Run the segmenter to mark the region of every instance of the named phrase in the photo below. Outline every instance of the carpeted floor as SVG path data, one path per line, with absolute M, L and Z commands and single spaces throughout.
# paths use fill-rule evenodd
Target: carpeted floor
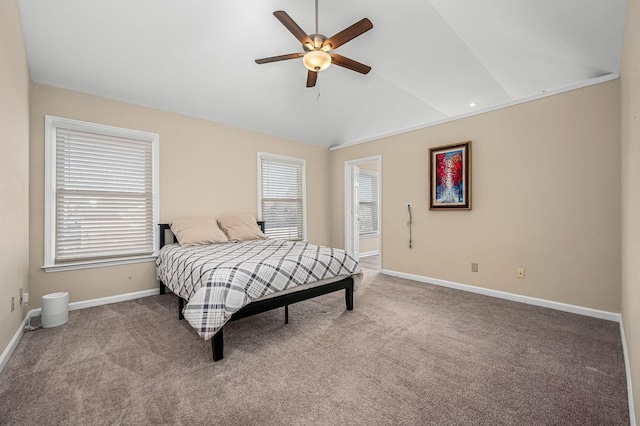
M 346 312 L 342 292 L 290 306 L 290 324 L 284 326 L 282 309 L 234 322 L 225 326 L 225 360 L 213 364 L 210 344 L 201 340 L 185 321 L 177 321 L 177 298 L 169 294 L 70 312 L 69 325 L 26 333 L 0 377 L 0 424 L 7 425 L 219 424 L 226 425 L 629 425 L 625 373 L 618 324 L 390 277 L 366 269 L 365 279 L 355 295 L 355 311 Z

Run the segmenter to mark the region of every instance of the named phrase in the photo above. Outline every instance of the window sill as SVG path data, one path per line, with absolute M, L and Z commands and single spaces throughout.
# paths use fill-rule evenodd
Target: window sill
M 57 265 L 44 265 L 41 269 L 48 273 L 53 272 L 59 272 L 94 268 L 98 268 L 121 265 L 155 261 L 157 256 L 155 255 L 148 256 L 145 256 L 112 260 L 107 260 L 84 262 L 72 263 Z
M 359 238 L 372 238 L 377 237 L 379 236 L 379 232 L 373 232 L 375 233 L 371 233 L 361 234 L 360 233 Z

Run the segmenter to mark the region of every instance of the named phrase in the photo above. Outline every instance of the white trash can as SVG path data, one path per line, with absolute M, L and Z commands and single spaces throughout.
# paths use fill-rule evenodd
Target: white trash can
M 69 296 L 68 292 L 58 292 L 56 293 L 52 293 L 42 296 L 41 325 L 44 328 L 50 328 L 59 326 L 68 323 L 68 308 Z

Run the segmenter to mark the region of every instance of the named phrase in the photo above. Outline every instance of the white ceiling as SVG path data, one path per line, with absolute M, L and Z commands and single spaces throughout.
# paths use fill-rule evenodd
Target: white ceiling
M 272 15 L 275 10 L 285 10 L 308 35 L 315 31 L 314 0 L 19 0 L 31 77 L 36 82 L 88 93 L 327 147 L 361 142 L 585 84 L 617 76 L 620 67 L 626 0 L 351 0 L 319 0 L 319 32 L 329 37 L 365 17 L 371 20 L 375 28 L 338 48 L 335 52 L 373 67 L 367 76 L 334 65 L 319 74 L 316 88 L 305 88 L 307 72 L 300 59 L 257 65 L 255 59 L 303 51 L 295 37 Z

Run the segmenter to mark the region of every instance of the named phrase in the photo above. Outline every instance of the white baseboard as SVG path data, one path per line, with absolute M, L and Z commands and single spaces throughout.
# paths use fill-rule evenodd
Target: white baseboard
M 630 426 L 636 426 L 636 421 L 635 416 L 633 394 L 632 389 L 631 372 L 631 368 L 629 360 L 625 334 L 622 320 L 621 318 L 620 325 L 620 329 L 622 344 L 623 353 L 625 365 L 627 385 L 628 400 L 629 406 L 629 410 Z
M 69 310 L 75 310 L 98 306 L 141 298 L 160 294 L 159 293 L 159 288 L 152 289 L 129 293 L 124 294 L 89 300 L 69 303 Z
M 426 283 L 484 295 L 523 303 L 587 316 L 617 322 L 621 322 L 621 314 L 584 307 L 521 295 L 495 290 L 464 284 L 411 274 L 383 269 L 382 273 L 388 275 Z
M 114 303 L 131 300 L 139 298 L 151 296 L 159 294 L 159 288 L 130 293 L 129 293 L 101 298 L 69 303 L 69 309 L 70 311 Z M 39 316 L 41 312 L 40 308 L 30 310 L 33 316 Z
M 375 250 L 375 251 L 364 252 L 359 254 L 359 258 L 366 257 L 379 255 L 379 250 Z
M 15 350 L 23 335 L 27 322 L 31 316 L 31 311 L 29 311 L 23 320 L 18 330 L 13 337 L 5 349 L 0 356 L 0 373 L 8 362 L 11 356 Z
M 89 300 L 69 303 L 69 310 L 75 310 L 115 303 L 159 294 L 159 288 L 124 294 Z M 19 329 L 16 333 L 0 356 L 0 372 L 2 371 L 12 355 L 25 332 L 25 328 L 30 318 L 35 316 L 39 316 L 41 312 L 41 308 L 37 308 L 29 311 L 25 317 Z

